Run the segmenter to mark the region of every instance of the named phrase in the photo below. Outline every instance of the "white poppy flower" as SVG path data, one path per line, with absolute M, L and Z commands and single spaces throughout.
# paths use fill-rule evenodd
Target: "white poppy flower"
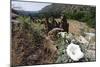
M 81 59 L 84 55 L 79 46 L 80 45 L 77 45 L 72 43 L 70 44 L 69 44 L 66 50 L 68 55 L 71 59 L 75 61 L 79 61 L 79 59 Z

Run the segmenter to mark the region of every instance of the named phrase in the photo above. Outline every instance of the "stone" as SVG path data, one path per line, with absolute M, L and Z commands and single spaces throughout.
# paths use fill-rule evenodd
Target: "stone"
M 95 61 L 96 59 L 96 54 L 95 50 L 87 50 L 85 54 L 85 57 L 89 58 L 90 61 Z
M 79 36 L 76 40 L 80 43 L 87 45 L 90 43 L 82 36 Z

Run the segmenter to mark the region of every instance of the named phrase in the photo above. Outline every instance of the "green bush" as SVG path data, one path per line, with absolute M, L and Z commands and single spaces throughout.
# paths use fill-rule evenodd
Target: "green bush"
M 78 11 L 74 10 L 72 11 L 68 11 L 64 12 L 64 14 L 68 19 L 72 19 L 81 21 L 87 23 L 87 25 L 93 28 L 95 28 L 96 20 L 96 8 L 94 7 L 90 7 L 92 8 L 88 8 L 88 10 L 84 9 L 84 8 Z

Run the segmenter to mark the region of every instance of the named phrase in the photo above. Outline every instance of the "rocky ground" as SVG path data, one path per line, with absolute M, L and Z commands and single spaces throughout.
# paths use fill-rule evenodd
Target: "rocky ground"
M 58 38 L 60 39 L 56 42 L 58 42 L 59 52 L 59 56 L 56 62 L 57 63 L 62 63 L 62 62 L 66 63 L 67 61 L 67 63 L 74 62 L 86 62 L 95 61 L 96 59 L 96 46 L 95 33 L 95 29 L 89 28 L 85 23 L 81 23 L 78 21 L 72 20 L 68 20 L 69 24 L 69 32 L 70 33 L 62 34 L 66 32 L 64 32 L 60 33 L 60 37 L 62 38 Z M 79 60 L 80 61 L 75 61 L 68 56 L 66 50 L 68 46 L 71 42 L 72 43 L 78 45 L 79 45 L 79 46 L 81 50 L 84 54 L 84 57 Z
M 27 19 L 27 22 L 22 23 L 24 22 L 18 21 L 21 23 L 15 23 L 15 21 L 13 21 L 12 26 L 13 27 L 12 30 L 12 45 L 11 45 L 12 47 L 11 52 L 12 64 L 13 66 L 16 65 L 14 66 L 18 65 L 16 66 L 23 65 L 28 65 L 43 64 L 60 63 L 64 63 L 81 62 L 86 62 L 95 61 L 96 59 L 95 54 L 96 49 L 95 45 L 96 47 L 95 41 L 96 43 L 95 36 L 95 29 L 90 28 L 84 23 L 78 22 L 80 21 L 72 20 L 68 20 L 69 26 L 69 33 L 63 32 L 60 34 L 59 33 L 55 36 L 57 36 L 56 40 L 53 41 L 53 40 L 48 37 L 51 37 L 46 35 L 44 38 L 44 32 L 43 34 L 44 29 L 42 28 L 44 28 L 43 24 L 37 23 L 29 23 L 29 21 L 31 20 Z M 75 44 L 79 46 L 84 55 L 84 56 L 77 61 L 75 61 L 71 58 L 68 55 L 66 50 L 69 44 L 71 44 L 71 43 Z M 23 19 L 22 17 L 21 20 Z

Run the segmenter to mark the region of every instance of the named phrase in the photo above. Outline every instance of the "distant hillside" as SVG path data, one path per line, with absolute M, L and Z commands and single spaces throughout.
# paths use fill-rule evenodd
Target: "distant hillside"
M 96 16 L 95 17 L 96 11 L 96 7 L 94 6 L 81 5 L 77 5 L 65 4 L 57 4 L 53 3 L 53 4 L 47 6 L 43 8 L 40 12 L 41 13 L 43 13 L 48 16 L 60 17 L 62 14 L 67 15 L 65 16 L 69 19 L 73 19 L 78 20 L 84 22 L 85 22 L 91 27 L 95 28 L 95 26 L 96 20 L 95 22 Z
M 20 10 L 16 10 L 12 8 L 13 12 L 14 12 L 19 15 L 28 16 L 38 16 L 36 15 L 40 12 L 36 11 L 28 11 Z
M 65 15 L 67 19 L 71 19 L 81 21 L 87 23 L 90 27 L 95 28 L 96 22 L 96 7 L 94 6 L 82 5 L 78 5 L 64 4 L 59 4 L 55 3 L 57 4 L 54 3 L 52 4 L 47 6 L 43 8 L 39 11 L 34 11 L 36 12 L 32 11 L 27 11 L 19 10 L 15 10 L 17 14 L 27 16 L 31 16 L 40 18 L 47 17 L 55 16 L 53 17 L 58 18 L 62 16 L 60 15 Z
M 55 14 L 55 13 L 59 14 L 64 13 L 69 13 L 70 11 L 70 13 L 83 12 L 89 12 L 90 10 L 95 11 L 95 6 L 91 6 L 83 5 L 78 5 L 64 4 L 57 4 L 53 3 L 53 4 L 47 6 L 43 8 L 40 12 L 43 13 L 50 13 Z

